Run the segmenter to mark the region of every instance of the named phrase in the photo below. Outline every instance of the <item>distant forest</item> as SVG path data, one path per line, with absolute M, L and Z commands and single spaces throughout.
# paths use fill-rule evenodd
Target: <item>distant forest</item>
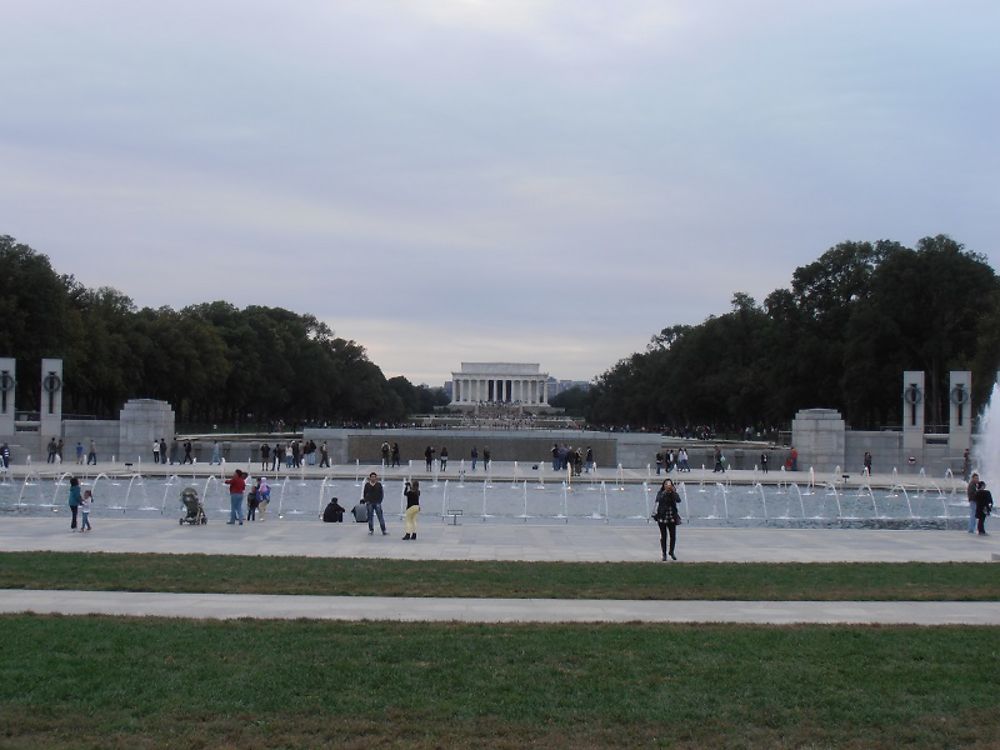
M 338 337 L 317 318 L 274 307 L 250 306 L 241 310 L 222 300 L 174 310 L 168 307 L 138 309 L 130 298 L 113 288 L 88 289 L 71 276 L 56 274 L 46 256 L 8 236 L 0 236 L 0 355 L 17 358 L 17 407 L 29 412 L 38 409 L 41 357 L 64 359 L 63 412 L 114 418 L 129 398 L 159 398 L 171 403 L 180 422 L 228 425 L 320 422 L 343 423 L 379 423 L 399 421 L 412 413 L 425 413 L 448 400 L 443 390 L 413 385 L 404 376 L 387 379 L 358 343 Z
M 730 311 L 695 325 L 670 325 L 653 336 L 646 350 L 625 358 L 600 375 L 588 392 L 571 391 L 555 399 L 594 424 L 656 429 L 706 425 L 722 430 L 786 425 L 799 408 L 838 408 L 854 428 L 898 425 L 901 420 L 902 371 L 912 369 L 927 372 L 927 421 L 934 426 L 948 423 L 948 370 L 973 370 L 973 408 L 986 402 L 1000 361 L 1000 283 L 984 257 L 941 235 L 920 240 L 913 249 L 892 241 L 841 243 L 793 273 L 790 288 L 776 289 L 761 303 L 737 291 Z M 39 359 L 51 356 L 65 360 L 64 412 L 113 417 L 128 398 L 147 397 L 170 401 L 182 422 L 226 425 L 317 422 L 346 423 L 394 423 L 448 401 L 442 389 L 413 385 L 403 376 L 387 380 L 359 343 L 340 338 L 312 315 L 254 305 L 241 310 L 222 300 L 179 309 L 138 309 L 130 298 L 112 288 L 91 289 L 53 270 L 47 257 L 7 236 L 0 236 L 0 355 L 18 358 L 18 408 L 33 411 L 39 402 Z
M 927 425 L 948 425 L 949 370 L 973 371 L 973 408 L 978 410 L 988 399 L 1000 360 L 1000 288 L 996 274 L 983 256 L 969 251 L 946 235 L 922 238 L 913 249 L 892 241 L 843 242 L 793 273 L 790 288 L 776 289 L 760 304 L 742 292 L 733 295 L 731 311 L 694 326 L 673 325 L 653 336 L 647 350 L 624 359 L 599 376 L 588 393 L 559 395 L 592 423 L 681 429 L 686 426 L 711 425 L 723 431 L 787 425 L 798 409 L 813 407 L 836 408 L 855 429 L 901 425 L 902 371 L 923 370 L 926 374 Z

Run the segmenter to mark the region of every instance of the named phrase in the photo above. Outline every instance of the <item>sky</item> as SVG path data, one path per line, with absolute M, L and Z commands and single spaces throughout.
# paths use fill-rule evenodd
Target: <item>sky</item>
M 54 267 L 91 287 L 113 286 L 142 306 L 178 308 L 217 299 L 308 312 L 360 344 L 387 375 L 440 386 L 463 361 L 535 362 L 559 379 L 590 380 L 646 345 L 661 328 L 726 313 L 735 291 L 762 299 L 790 282 L 792 273 L 841 241 L 891 239 L 913 246 L 920 237 L 945 233 L 995 263 L 1000 249 L 1000 102 L 1000 2 L 972 0 L 752 0 L 532 0 L 315 0 L 277 1 L 0 0 L 0 231 L 48 255 Z

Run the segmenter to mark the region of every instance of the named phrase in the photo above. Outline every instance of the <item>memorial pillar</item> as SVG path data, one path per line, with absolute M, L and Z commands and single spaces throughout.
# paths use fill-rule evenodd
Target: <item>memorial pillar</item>
M 543 391 L 542 403 L 548 406 L 548 382 L 546 379 L 543 383 L 542 393 Z
M 0 438 L 5 439 L 12 438 L 15 433 L 16 375 L 16 360 L 12 358 L 0 358 Z
M 949 376 L 949 426 L 948 445 L 952 456 L 961 455 L 967 449 L 971 449 L 972 417 L 971 390 L 971 371 L 950 371 Z
M 916 457 L 921 462 L 923 457 L 925 413 L 924 394 L 925 373 L 921 371 L 905 371 L 903 379 L 903 440 L 904 460 L 910 456 Z
M 39 436 L 39 446 L 43 451 L 51 438 L 59 439 L 62 435 L 62 411 L 63 361 L 59 359 L 42 359 L 41 368 L 41 394 Z

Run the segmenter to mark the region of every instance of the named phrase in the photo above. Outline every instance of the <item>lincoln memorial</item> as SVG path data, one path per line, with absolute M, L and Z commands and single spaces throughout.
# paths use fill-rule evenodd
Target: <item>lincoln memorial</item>
M 501 403 L 548 407 L 548 391 L 547 382 L 550 374 L 540 372 L 540 365 L 536 363 L 472 363 L 462 362 L 460 371 L 452 373 L 452 406 L 471 407 L 481 403 Z

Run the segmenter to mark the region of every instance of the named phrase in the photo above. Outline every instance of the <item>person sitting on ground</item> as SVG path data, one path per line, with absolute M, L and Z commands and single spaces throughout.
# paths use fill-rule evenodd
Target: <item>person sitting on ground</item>
M 352 508 L 351 512 L 357 523 L 368 523 L 368 516 L 369 512 L 368 505 L 361 500 Z
M 339 505 L 338 498 L 333 497 L 324 510 L 322 518 L 323 521 L 329 523 L 333 522 L 338 523 L 342 523 L 346 509 Z

